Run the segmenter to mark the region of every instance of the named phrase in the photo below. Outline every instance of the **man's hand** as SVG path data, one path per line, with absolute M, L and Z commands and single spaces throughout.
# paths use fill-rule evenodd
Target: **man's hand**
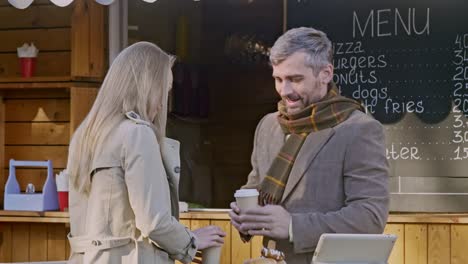
M 240 232 L 244 234 L 247 234 L 247 232 L 242 232 L 240 229 L 241 224 L 240 221 L 240 210 L 238 207 L 236 202 L 231 202 L 230 206 L 232 210 L 228 212 L 231 219 L 231 224 Z
M 266 236 L 277 239 L 289 239 L 289 226 L 291 219 L 291 215 L 282 206 L 276 205 L 266 205 L 266 206 L 254 208 L 246 211 L 245 214 L 235 214 L 235 219 L 231 214 L 231 222 L 240 232 L 255 236 L 257 235 L 262 236 Z

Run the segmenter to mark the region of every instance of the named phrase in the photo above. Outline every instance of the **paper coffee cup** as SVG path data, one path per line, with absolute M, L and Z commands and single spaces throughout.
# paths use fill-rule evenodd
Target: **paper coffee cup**
M 205 264 L 219 264 L 220 262 L 221 251 L 222 247 L 220 246 L 215 246 L 217 247 L 212 247 L 204 249 L 202 252 L 202 263 Z
M 234 197 L 236 198 L 237 206 L 240 208 L 241 212 L 255 207 L 258 206 L 258 200 L 259 192 L 255 189 L 240 189 L 235 192 Z

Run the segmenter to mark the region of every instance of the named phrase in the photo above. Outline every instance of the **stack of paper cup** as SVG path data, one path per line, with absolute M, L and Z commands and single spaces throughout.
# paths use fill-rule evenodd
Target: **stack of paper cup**
M 258 206 L 258 200 L 259 192 L 255 189 L 240 189 L 235 192 L 234 196 L 236 199 L 237 205 L 239 208 L 241 212 L 255 207 Z
M 20 63 L 20 67 L 21 73 L 23 77 L 31 77 L 34 75 L 36 66 L 36 61 L 37 55 L 39 51 L 34 45 L 32 42 L 29 46 L 26 42 L 23 46 L 17 48 L 17 52 Z
M 68 192 L 69 176 L 66 170 L 62 170 L 57 176 L 56 174 L 56 180 L 58 195 L 59 207 L 61 211 L 65 211 L 68 210 Z

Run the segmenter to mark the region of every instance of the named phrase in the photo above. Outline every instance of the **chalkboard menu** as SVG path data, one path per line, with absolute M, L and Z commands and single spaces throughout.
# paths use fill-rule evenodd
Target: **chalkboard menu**
M 468 212 L 468 109 L 468 1 L 464 0 L 329 0 L 325 1 L 299 0 L 287 0 L 287 28 L 309 26 L 325 31 L 334 44 L 334 79 L 344 95 L 360 100 L 374 117 L 384 124 L 386 135 L 387 157 L 390 163 L 391 211 Z

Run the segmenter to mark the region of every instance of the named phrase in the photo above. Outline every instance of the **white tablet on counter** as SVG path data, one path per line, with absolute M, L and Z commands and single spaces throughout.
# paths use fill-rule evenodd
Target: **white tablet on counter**
M 390 255 L 397 238 L 395 235 L 379 234 L 322 234 L 320 238 L 312 260 L 312 264 L 387 264 Z

